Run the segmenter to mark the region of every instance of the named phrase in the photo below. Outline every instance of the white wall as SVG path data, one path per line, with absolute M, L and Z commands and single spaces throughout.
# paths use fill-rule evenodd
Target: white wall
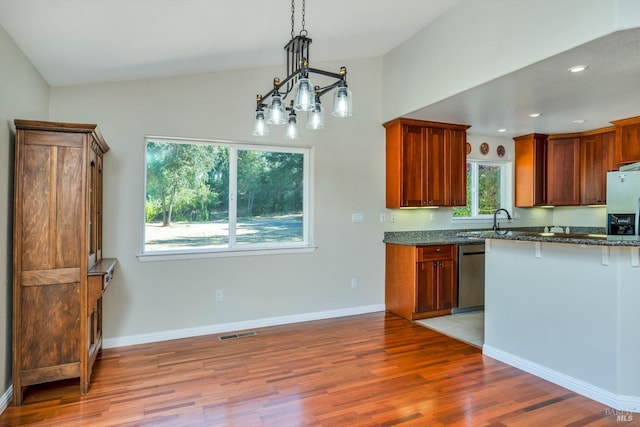
M 638 263 L 638 248 L 621 246 L 613 247 L 492 239 L 486 241 L 485 272 L 485 329 L 484 354 L 541 377 L 598 401 L 612 408 L 640 412 L 640 371 L 637 361 L 640 343 L 637 337 L 637 326 L 640 319 L 637 308 L 640 278 Z
M 383 121 L 402 116 L 446 98 L 622 28 L 640 26 L 640 14 L 636 13 L 638 6 L 632 0 L 537 0 L 533 1 L 493 0 L 464 0 L 449 12 L 419 32 L 412 38 L 384 56 Z
M 158 135 L 256 142 L 283 143 L 282 128 L 273 127 L 267 140 L 251 136 L 255 94 L 267 89 L 274 76 L 284 71 L 280 69 L 247 70 L 139 81 L 53 88 L 51 95 L 51 120 L 98 123 L 111 150 L 105 155 L 104 222 L 104 255 L 118 257 L 120 266 L 112 285 L 105 297 L 105 335 L 106 339 L 284 316 L 374 306 L 381 308 L 384 300 L 383 227 L 377 215 L 384 210 L 384 129 L 380 121 L 381 62 L 379 58 L 315 65 L 324 69 L 338 69 L 340 65 L 348 65 L 350 86 L 354 93 L 354 116 L 348 119 L 337 119 L 327 115 L 327 128 L 318 132 L 303 129 L 303 139 L 292 144 L 315 146 L 314 206 L 316 251 L 309 254 L 258 256 L 141 263 L 135 258 L 141 248 L 144 194 L 144 135 Z M 351 212 L 365 212 L 366 223 L 351 223 Z M 225 301 L 214 303 L 215 289 L 223 289 Z M 358 288 L 351 289 L 351 277 L 358 278 Z
M 12 232 L 13 160 L 15 133 L 12 129 L 14 118 L 37 119 L 46 119 L 48 114 L 48 105 L 49 87 L 1 26 L 0 28 L 0 226 L 0 369 L 0 413 L 3 408 L 3 395 L 11 383 L 11 371 L 12 261 Z

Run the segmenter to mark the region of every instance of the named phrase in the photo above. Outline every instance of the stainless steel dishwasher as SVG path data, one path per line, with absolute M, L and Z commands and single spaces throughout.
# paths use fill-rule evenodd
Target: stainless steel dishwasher
M 458 245 L 458 307 L 454 311 L 459 312 L 480 309 L 484 308 L 484 269 L 485 247 L 484 242 L 476 244 Z

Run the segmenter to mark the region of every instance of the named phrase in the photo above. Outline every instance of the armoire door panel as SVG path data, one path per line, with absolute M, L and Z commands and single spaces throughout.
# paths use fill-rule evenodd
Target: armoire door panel
M 78 333 L 80 328 L 80 283 L 75 283 L 23 287 L 21 291 L 21 304 L 31 309 L 22 311 L 21 323 L 22 327 L 21 348 L 21 369 L 26 370 L 75 362 L 79 360 L 80 338 Z

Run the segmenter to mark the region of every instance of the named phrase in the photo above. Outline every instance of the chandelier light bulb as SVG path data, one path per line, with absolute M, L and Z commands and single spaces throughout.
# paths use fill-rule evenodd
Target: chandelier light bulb
M 348 117 L 352 115 L 352 110 L 351 91 L 349 91 L 346 85 L 344 87 L 342 85 L 337 88 L 335 93 L 334 100 L 332 115 L 336 117 Z
M 323 110 L 319 101 L 316 101 L 315 105 L 312 111 L 309 112 L 306 127 L 310 129 L 317 130 L 325 128 L 324 121 L 324 115 Z
M 294 102 L 294 109 L 298 111 L 311 111 L 314 107 L 314 94 L 313 87 L 309 79 L 304 77 L 299 80 L 295 97 Z
M 264 136 L 269 134 L 269 129 L 266 122 L 263 111 L 260 110 L 256 112 L 254 123 L 254 129 L 252 134 L 255 136 Z
M 267 123 L 270 124 L 280 125 L 286 123 L 285 115 L 285 111 L 282 103 L 281 96 L 277 92 L 272 95 L 272 101 L 268 109 Z
M 297 124 L 297 120 L 296 115 L 294 111 L 289 115 L 288 122 L 284 136 L 284 138 L 289 139 L 300 139 L 300 133 Z

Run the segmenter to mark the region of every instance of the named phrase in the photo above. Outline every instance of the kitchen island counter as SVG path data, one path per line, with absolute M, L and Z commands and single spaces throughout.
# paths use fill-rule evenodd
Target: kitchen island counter
M 572 233 L 553 233 L 540 231 L 536 228 L 519 228 L 517 229 L 505 229 L 503 234 L 497 233 L 492 230 L 448 230 L 424 231 L 386 232 L 383 242 L 402 245 L 419 246 L 450 244 L 476 244 L 483 243 L 485 239 L 492 239 L 569 244 L 603 246 L 619 246 L 640 247 L 640 240 L 624 240 L 608 238 L 603 229 L 597 228 L 576 228 L 580 232 Z
M 484 354 L 565 387 L 616 409 L 640 412 L 640 364 L 636 363 L 640 350 L 640 340 L 637 329 L 640 324 L 640 311 L 637 306 L 640 299 L 640 245 L 630 241 L 608 241 L 604 239 L 588 239 L 583 243 L 578 239 L 553 240 L 551 236 L 538 236 L 513 235 L 487 238 L 485 242 L 485 333 Z
M 607 246 L 623 246 L 640 247 L 640 240 L 630 240 L 610 239 L 606 234 L 572 233 L 567 234 L 561 233 L 533 232 L 520 231 L 509 231 L 505 234 L 498 234 L 496 233 L 486 234 L 484 238 L 523 241 L 573 244 L 584 245 Z

